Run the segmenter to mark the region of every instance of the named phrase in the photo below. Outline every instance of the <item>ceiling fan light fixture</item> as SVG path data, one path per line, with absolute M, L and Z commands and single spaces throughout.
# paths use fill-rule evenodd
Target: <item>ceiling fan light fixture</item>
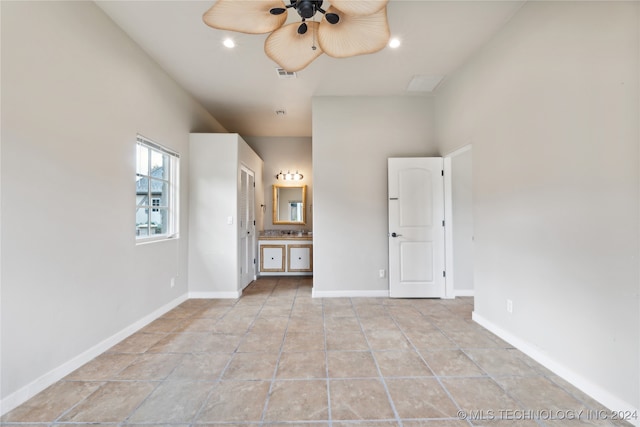
M 314 21 L 307 21 L 308 31 L 304 34 L 298 34 L 299 23 L 288 24 L 271 33 L 266 39 L 264 48 L 267 55 L 270 58 L 283 69 L 289 72 L 296 72 L 303 69 L 324 52 L 322 49 L 314 44 L 314 36 L 318 31 L 319 24 Z
M 277 8 L 273 8 L 269 10 L 269 13 L 272 15 L 279 15 L 283 14 L 286 10 L 287 9 L 279 7 Z
M 395 37 L 390 39 L 388 46 L 393 49 L 400 47 L 401 43 L 400 39 Z
M 295 72 L 304 68 L 324 52 L 335 58 L 341 58 L 377 52 L 387 45 L 390 35 L 387 19 L 386 6 L 389 0 L 331 0 L 331 6 L 326 11 L 322 8 L 323 0 L 289 0 L 289 5 L 283 0 L 218 0 L 203 16 L 203 22 L 214 28 L 252 34 L 270 33 L 265 42 L 265 54 L 286 71 Z M 302 23 L 286 24 L 289 8 L 293 8 L 302 19 Z M 318 11 L 326 19 L 312 20 Z
M 235 47 L 236 46 L 234 40 L 230 38 L 225 38 L 223 41 L 223 45 L 227 48 L 231 49 Z
M 293 6 L 297 11 L 300 16 L 304 19 L 309 19 L 313 17 L 318 10 L 320 10 L 323 0 L 297 0 Z
M 378 12 L 386 6 L 389 0 L 368 0 L 364 1 L 344 0 L 331 0 L 331 5 L 346 14 L 353 16 L 364 16 L 373 14 Z
M 318 43 L 325 53 L 331 57 L 342 58 L 373 53 L 383 49 L 389 41 L 390 33 L 387 18 L 386 7 L 373 14 L 362 16 L 343 14 L 339 25 L 333 25 L 324 20 L 320 24 L 318 35 Z M 332 6 L 327 13 L 333 13 L 337 10 Z M 367 3 L 355 1 L 351 3 Z
M 287 14 L 283 13 L 278 15 L 271 14 L 270 10 L 284 7 L 283 0 L 240 1 L 234 0 L 218 0 L 203 16 L 204 23 L 213 28 L 240 32 L 250 34 L 262 34 L 271 32 L 281 27 L 285 22 L 287 18 Z
M 334 24 L 334 25 L 338 23 L 340 19 L 339 15 L 335 13 L 327 13 L 326 12 L 325 17 L 330 24 Z

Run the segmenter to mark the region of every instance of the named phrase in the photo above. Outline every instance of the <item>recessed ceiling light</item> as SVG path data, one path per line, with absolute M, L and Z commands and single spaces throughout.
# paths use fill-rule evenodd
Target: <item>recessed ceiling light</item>
M 389 42 L 389 47 L 394 49 L 399 47 L 401 44 L 401 43 L 400 39 L 396 38 L 392 38 Z
M 235 43 L 233 39 L 229 38 L 225 38 L 227 39 L 224 39 L 223 44 L 225 47 L 230 48 L 230 49 L 235 47 Z

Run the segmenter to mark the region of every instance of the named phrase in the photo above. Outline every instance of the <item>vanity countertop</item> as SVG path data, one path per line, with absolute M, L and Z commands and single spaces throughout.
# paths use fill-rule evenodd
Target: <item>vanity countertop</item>
M 258 238 L 260 240 L 313 240 L 313 235 L 306 232 L 271 232 L 260 232 Z

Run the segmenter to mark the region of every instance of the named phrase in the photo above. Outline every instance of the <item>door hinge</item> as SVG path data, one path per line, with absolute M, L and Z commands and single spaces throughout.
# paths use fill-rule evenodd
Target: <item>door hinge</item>
M 256 260 L 254 257 L 253 262 L 254 266 L 256 264 Z
M 445 227 L 445 220 L 442 220 L 442 226 Z
M 441 176 L 444 176 L 444 170 L 441 170 Z
M 443 271 L 443 277 L 446 277 L 446 271 Z
M 255 226 L 256 225 L 256 221 L 254 219 L 253 221 L 253 225 Z

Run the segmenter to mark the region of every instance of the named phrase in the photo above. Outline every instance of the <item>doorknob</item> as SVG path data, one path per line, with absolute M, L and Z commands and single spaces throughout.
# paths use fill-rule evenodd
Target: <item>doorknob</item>
M 391 232 L 391 237 L 399 237 L 403 235 L 399 234 L 398 234 L 394 232 L 392 234 Z

